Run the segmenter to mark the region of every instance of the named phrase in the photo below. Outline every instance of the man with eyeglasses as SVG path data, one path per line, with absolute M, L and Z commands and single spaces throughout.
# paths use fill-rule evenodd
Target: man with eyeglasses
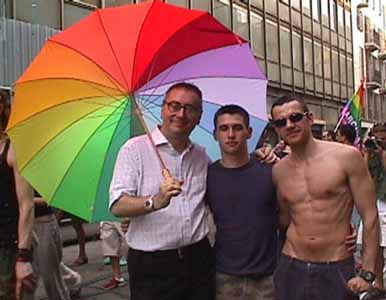
M 214 299 L 214 257 L 207 236 L 209 230 L 206 220 L 206 208 L 203 200 L 206 188 L 206 180 L 207 168 L 210 162 L 204 148 L 191 142 L 189 138 L 190 134 L 200 120 L 202 112 L 202 93 L 196 86 L 188 83 L 178 83 L 168 88 L 162 108 L 162 124 L 151 133 L 156 148 L 172 175 L 161 176 L 163 171 L 149 137 L 145 135 L 131 139 L 121 148 L 116 164 L 110 190 L 110 206 L 113 213 L 118 216 L 131 218 L 127 234 L 127 239 L 130 249 L 128 253 L 128 268 L 130 276 L 131 300 L 178 299 Z
M 375 203 L 375 192 L 369 173 L 359 151 L 353 147 L 340 144 L 316 140 L 312 135 L 313 115 L 303 101 L 292 95 L 278 98 L 272 106 L 271 111 L 274 127 L 281 137 L 291 147 L 291 153 L 277 163 L 273 169 L 273 180 L 276 186 L 280 210 L 280 223 L 284 226 L 288 226 L 287 237 L 274 278 L 276 300 L 324 299 L 335 300 L 358 299 L 358 293 L 369 289 L 375 278 L 374 273 L 379 241 L 379 223 Z M 363 268 L 357 277 L 355 274 L 353 257 L 345 245 L 345 238 L 350 232 L 350 220 L 354 202 L 364 222 L 364 239 Z

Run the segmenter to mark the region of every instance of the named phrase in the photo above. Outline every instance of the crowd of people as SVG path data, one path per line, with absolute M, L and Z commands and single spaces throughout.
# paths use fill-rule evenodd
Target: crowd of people
M 383 252 L 386 242 L 386 124 L 376 124 L 363 146 L 353 146 L 356 136 L 349 125 L 341 125 L 337 133 L 331 132 L 325 134 L 324 141 L 316 139 L 312 133 L 313 115 L 304 102 L 296 96 L 288 95 L 276 99 L 271 108 L 272 126 L 282 140 L 276 147 L 264 146 L 253 153 L 248 152 L 247 141 L 253 135 L 248 112 L 238 105 L 224 105 L 214 115 L 214 136 L 221 151 L 221 159 L 212 163 L 203 147 L 190 141 L 191 132 L 199 124 L 202 113 L 202 93 L 197 86 L 187 83 L 176 83 L 168 89 L 162 107 L 162 122 L 152 133 L 128 140 L 119 151 L 110 188 L 110 209 L 114 215 L 124 218 L 122 223 L 102 222 L 103 254 L 110 259 L 114 276 L 105 288 L 114 288 L 125 284 L 120 268 L 119 258 L 126 251 L 122 245 L 128 246 L 127 257 L 131 300 L 219 299 L 292 300 L 324 299 L 341 300 L 361 299 L 380 299 L 384 298 L 383 271 Z M 0 211 L 0 245 L 0 299 L 26 299 L 31 299 L 39 272 L 31 265 L 35 252 L 49 251 L 48 245 L 33 246 L 33 190 L 19 173 L 11 144 L 4 131 L 6 121 L 2 121 L 0 173 L 1 178 Z M 60 241 L 52 237 L 51 253 L 57 251 L 51 265 L 61 277 L 68 295 L 79 292 L 80 279 L 78 274 L 63 264 Z M 44 226 L 55 226 L 49 207 L 43 222 L 35 222 L 37 237 L 44 236 Z M 214 246 L 208 239 L 208 214 L 212 214 L 216 229 Z M 74 279 L 75 284 L 71 287 L 63 280 L 64 267 Z M 357 242 L 361 245 L 360 261 L 355 262 L 353 253 Z M 8 112 L 3 100 L 0 104 L 0 117 Z M 281 246 L 278 237 L 278 231 L 285 235 Z M 35 196 L 35 207 L 39 207 L 38 200 Z

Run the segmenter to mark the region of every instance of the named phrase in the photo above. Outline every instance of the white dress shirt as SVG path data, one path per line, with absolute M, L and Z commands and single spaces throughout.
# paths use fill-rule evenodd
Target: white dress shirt
M 144 251 L 149 251 L 173 249 L 191 244 L 200 241 L 208 234 L 208 228 L 204 196 L 206 189 L 207 168 L 210 162 L 204 148 L 192 143 L 181 153 L 176 152 L 161 131 L 157 128 L 151 134 L 157 149 L 174 178 L 183 181 L 181 194 L 172 198 L 170 204 L 165 208 L 143 215 L 132 217 L 127 234 L 127 242 L 131 248 Z M 136 197 L 155 195 L 159 190 L 159 185 L 163 180 L 162 167 L 147 134 L 129 140 L 121 148 L 117 159 L 110 189 L 110 209 L 117 200 L 124 194 Z

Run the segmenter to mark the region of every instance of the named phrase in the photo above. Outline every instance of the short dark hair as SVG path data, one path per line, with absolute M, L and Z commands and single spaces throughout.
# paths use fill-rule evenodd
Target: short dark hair
M 2 107 L 2 109 L 0 111 L 0 126 L 1 130 L 5 130 L 6 127 L 8 122 L 9 113 L 10 105 L 9 100 L 9 96 L 7 92 L 3 90 L 0 90 L 0 107 Z
M 166 92 L 164 101 L 165 103 L 165 100 L 169 95 L 172 90 L 177 89 L 182 89 L 195 93 L 202 102 L 202 93 L 200 89 L 195 85 L 190 83 L 184 82 L 181 82 L 171 85 Z
M 215 114 L 214 119 L 214 126 L 215 130 L 217 127 L 217 123 L 218 117 L 224 114 L 237 114 L 242 116 L 247 127 L 249 127 L 250 121 L 249 113 L 243 108 L 242 107 L 238 105 L 231 104 L 229 105 L 225 105 L 219 108 Z
M 306 103 L 305 103 L 303 99 L 300 98 L 294 94 L 291 94 L 287 95 L 281 96 L 275 100 L 271 108 L 271 116 L 273 120 L 273 111 L 274 107 L 284 105 L 282 104 L 289 103 L 295 101 L 297 101 L 301 106 L 304 112 L 309 112 L 309 110 Z
M 342 124 L 341 126 L 340 124 L 339 130 L 338 128 L 340 134 L 345 137 L 350 144 L 354 144 L 356 137 L 356 129 L 352 126 L 348 124 Z

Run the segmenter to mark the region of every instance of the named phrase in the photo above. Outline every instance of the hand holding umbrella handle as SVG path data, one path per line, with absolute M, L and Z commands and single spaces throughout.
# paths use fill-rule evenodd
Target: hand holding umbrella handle
M 164 178 L 164 179 L 168 180 L 166 179 L 173 179 L 173 178 L 169 169 L 165 168 L 162 170 L 162 174 Z

